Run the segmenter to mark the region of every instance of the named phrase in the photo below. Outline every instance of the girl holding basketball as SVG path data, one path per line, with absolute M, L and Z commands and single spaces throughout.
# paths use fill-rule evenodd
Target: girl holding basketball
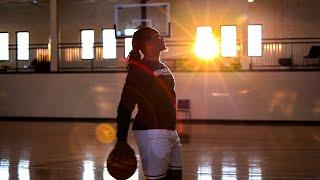
M 133 49 L 129 56 L 128 72 L 121 96 L 121 99 L 118 107 L 117 122 L 117 140 L 116 149 L 120 152 L 122 147 L 127 145 L 127 136 L 132 112 L 137 103 L 138 108 L 138 112 L 134 120 L 132 130 L 139 149 L 143 170 L 147 179 L 178 180 L 182 179 L 182 164 L 181 145 L 179 137 L 176 131 L 176 104 L 175 83 L 173 75 L 167 66 L 160 61 L 160 53 L 167 49 L 164 40 L 160 35 L 158 31 L 149 27 L 145 27 L 138 30 L 134 33 L 132 41 Z M 141 58 L 141 52 L 144 58 Z

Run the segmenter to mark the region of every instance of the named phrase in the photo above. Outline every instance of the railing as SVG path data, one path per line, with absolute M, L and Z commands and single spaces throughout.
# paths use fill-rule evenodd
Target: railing
M 305 58 L 309 53 L 312 46 L 320 46 L 320 38 L 285 38 L 281 39 L 263 39 L 263 55 L 260 57 L 252 57 L 252 69 L 257 69 L 255 70 L 262 69 L 319 69 L 320 65 L 320 58 L 316 59 Z M 292 61 L 292 66 L 284 66 L 279 64 L 279 59 L 284 59 L 282 58 L 288 59 Z
M 117 71 L 121 71 L 126 70 L 127 66 L 127 64 L 124 59 L 125 58 L 109 59 L 103 59 L 103 55 L 102 57 L 103 52 L 102 43 L 95 43 L 94 50 L 94 56 L 95 58 L 91 60 L 85 60 L 81 59 L 81 46 L 82 45 L 78 44 L 65 43 L 60 45 L 59 52 L 60 55 L 59 60 L 59 71 Z M 118 56 L 116 57 L 121 57 L 120 53 L 124 51 L 124 45 L 120 44 L 121 45 L 117 45 Z
M 9 54 L 10 60 L 0 60 L 0 72 L 34 72 L 34 67 L 33 63 L 36 61 L 41 62 L 48 61 L 48 46 L 45 44 L 31 44 L 29 48 L 29 60 L 15 60 L 17 59 L 16 50 L 16 45 L 10 45 L 9 48 Z
M 320 69 L 320 59 L 309 59 L 303 58 L 309 53 L 311 46 L 320 46 L 320 38 L 293 38 L 289 39 L 263 39 L 263 55 L 260 57 L 249 57 L 251 61 L 250 70 L 261 70 L 270 69 L 274 70 L 289 69 Z M 93 60 L 85 60 L 81 59 L 81 45 L 78 43 L 63 43 L 59 45 L 59 52 L 58 71 L 63 72 L 88 72 L 103 71 L 107 72 L 116 71 L 126 71 L 127 64 L 124 58 L 124 42 L 119 41 L 117 45 L 117 59 L 103 59 L 102 54 L 102 43 L 95 43 L 94 51 L 95 57 Z M 16 45 L 10 45 L 9 49 L 10 60 L 6 61 L 0 61 L 0 72 L 33 72 L 37 71 L 44 72 L 49 72 L 50 70 L 48 46 L 47 44 L 31 44 L 29 52 L 30 56 L 29 60 L 16 60 Z M 164 59 L 165 64 L 173 71 L 205 71 L 228 70 L 242 70 L 241 65 L 242 57 L 232 58 L 219 58 L 218 60 L 211 62 L 201 62 L 196 60 L 192 57 L 186 58 L 179 58 L 168 59 Z M 184 42 L 182 43 L 176 42 L 167 43 L 169 48 L 174 46 L 182 51 L 185 49 L 190 48 L 190 42 Z M 278 59 L 285 58 L 292 60 L 292 66 L 281 66 Z

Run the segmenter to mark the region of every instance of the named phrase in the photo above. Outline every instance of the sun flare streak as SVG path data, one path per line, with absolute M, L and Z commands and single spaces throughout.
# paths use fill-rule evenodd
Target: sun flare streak
M 208 60 L 213 59 L 219 56 L 219 44 L 217 39 L 213 36 L 212 32 L 212 28 L 209 26 L 200 26 L 198 27 L 197 28 L 197 32 L 195 45 L 194 49 L 197 57 L 198 57 L 201 59 Z

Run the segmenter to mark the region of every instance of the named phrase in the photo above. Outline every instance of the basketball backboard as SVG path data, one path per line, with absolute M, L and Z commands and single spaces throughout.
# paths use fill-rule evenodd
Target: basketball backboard
M 170 21 L 170 7 L 169 3 L 162 2 L 160 3 L 147 3 L 143 4 L 139 3 L 135 4 L 119 4 L 115 5 L 115 22 L 114 29 L 115 27 L 116 38 L 131 38 L 132 34 L 125 33 L 126 30 L 131 29 L 138 29 L 145 26 L 152 27 L 158 30 L 162 36 L 166 37 L 170 37 L 171 32 Z

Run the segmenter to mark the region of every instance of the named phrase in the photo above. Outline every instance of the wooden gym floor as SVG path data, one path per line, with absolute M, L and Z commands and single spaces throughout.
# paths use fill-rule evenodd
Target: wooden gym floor
M 183 180 L 243 180 L 281 179 L 296 180 L 320 179 L 320 125 L 295 125 L 289 124 L 285 125 L 267 124 L 217 124 L 190 124 L 179 127 L 182 132 L 184 166 L 183 171 Z M 97 139 L 95 130 L 99 123 L 70 122 L 34 122 L 0 121 L 0 179 L 39 180 L 112 180 L 105 167 L 105 160 L 114 143 L 105 144 Z M 136 173 L 129 180 L 144 180 L 140 162 Z M 138 157 L 138 151 L 131 134 L 129 134 L 129 143 L 135 148 Z M 110 124 L 115 127 L 115 123 Z

